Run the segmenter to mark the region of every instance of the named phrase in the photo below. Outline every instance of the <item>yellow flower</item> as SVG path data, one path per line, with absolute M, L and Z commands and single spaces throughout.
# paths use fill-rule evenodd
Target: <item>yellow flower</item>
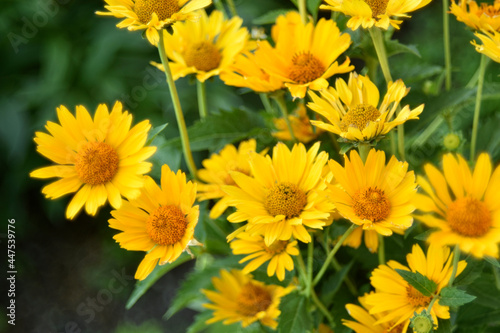
M 462 0 L 458 4 L 453 0 L 450 9 L 451 13 L 455 15 L 458 21 L 460 21 L 475 30 L 482 30 L 499 31 L 500 27 L 500 0 L 495 0 L 494 4 L 484 3 L 477 4 L 474 0 Z
M 343 245 L 351 247 L 355 249 L 360 247 L 362 238 L 364 239 L 365 247 L 372 253 L 377 253 L 379 243 L 377 231 L 373 230 L 365 230 L 364 231 L 362 227 L 358 227 L 353 230 L 351 234 L 344 240 Z M 391 228 L 392 231 L 400 234 L 404 234 L 404 230 L 395 228 Z
M 391 121 L 402 98 L 408 94 L 409 90 L 401 80 L 389 83 L 387 92 L 379 107 L 379 92 L 375 84 L 371 82 L 369 78 L 355 73 L 351 73 L 347 84 L 343 79 L 336 79 L 335 88 L 330 87 L 326 90 L 321 91 L 321 98 L 312 92 L 309 93 L 313 101 L 308 103 L 308 107 L 325 118 L 327 122 L 312 120 L 312 124 L 323 129 L 334 133 L 349 141 L 368 141 L 377 140 L 395 127 L 411 119 L 418 119 L 418 115 L 423 111 L 423 104 L 412 110 L 406 105 Z
M 408 171 L 408 163 L 400 162 L 393 156 L 385 166 L 385 152 L 371 149 L 364 164 L 356 151 L 352 150 L 349 158 L 345 155 L 345 168 L 333 160 L 328 161 L 331 171 L 341 187 L 337 186 L 330 186 L 330 196 L 340 214 L 355 224 L 363 226 L 363 230 L 373 230 L 385 236 L 390 236 L 395 228 L 403 230 L 411 226 L 413 221 L 411 214 L 416 207 L 411 202 L 417 190 L 413 171 Z
M 280 281 L 283 281 L 285 277 L 285 269 L 291 272 L 294 268 L 293 261 L 291 255 L 295 256 L 299 255 L 299 251 L 297 247 L 297 241 L 284 241 L 276 240 L 269 246 L 266 245 L 262 236 L 258 235 L 252 236 L 244 232 L 237 234 L 236 240 L 234 240 L 229 244 L 235 255 L 246 254 L 250 254 L 238 262 L 241 263 L 251 260 L 243 270 L 244 275 L 255 270 L 263 264 L 269 261 L 267 268 L 267 272 L 268 276 L 272 276 L 276 275 Z
M 405 331 L 408 327 L 409 321 L 413 315 L 427 309 L 433 296 L 425 296 L 403 279 L 400 274 L 395 271 L 397 269 L 414 272 L 418 272 L 437 284 L 436 294 L 440 293 L 442 288 L 446 287 L 450 279 L 453 269 L 452 265 L 453 255 L 448 247 L 444 247 L 434 244 L 430 245 L 426 256 L 418 244 L 414 244 L 411 253 L 407 255 L 408 267 L 391 260 L 385 265 L 381 265 L 373 271 L 370 280 L 375 292 L 366 296 L 365 302 L 371 307 L 369 311 L 370 315 L 384 314 L 377 318 L 374 325 L 391 322 L 393 327 L 402 324 Z M 430 313 L 435 324 L 439 323 L 436 318 L 450 319 L 449 307 L 441 305 L 438 299 L 434 304 Z M 463 260 L 458 263 L 457 276 L 465 269 L 467 263 Z
M 470 42 L 475 46 L 477 52 L 481 53 L 487 56 L 497 63 L 500 63 L 500 32 L 496 31 L 492 33 L 486 32 L 488 31 L 483 30 L 482 33 L 475 33 L 476 37 L 482 41 L 483 45 L 479 45 L 474 41 Z
M 326 9 L 343 13 L 351 18 L 347 23 L 347 27 L 353 30 L 357 29 L 361 26 L 366 29 L 375 26 L 387 30 L 391 24 L 397 30 L 402 21 L 390 17 L 411 17 L 407 14 L 427 5 L 432 0 L 324 0 L 328 5 L 321 5 L 319 9 Z
M 284 143 L 279 143 L 273 148 L 273 158 L 253 153 L 249 161 L 253 177 L 248 176 L 240 172 L 230 173 L 237 186 L 227 186 L 222 189 L 230 196 L 230 205 L 236 207 L 237 211 L 228 217 L 229 222 L 240 222 L 249 221 L 246 225 L 239 229 L 228 237 L 230 239 L 240 232 L 244 230 L 251 235 L 264 235 L 265 245 L 270 246 L 276 240 L 289 241 L 292 236 L 296 239 L 307 243 L 312 239 L 306 228 L 321 229 L 325 226 L 334 208 L 333 204 L 328 201 L 326 195 L 322 191 L 327 187 L 321 172 L 328 159 L 328 154 L 324 152 L 317 153 L 320 145 L 318 141 L 307 152 L 304 145 L 300 143 L 295 145 L 291 151 Z
M 84 106 L 76 106 L 76 118 L 70 113 L 66 107 L 61 105 L 57 110 L 60 125 L 52 122 L 47 122 L 46 128 L 50 134 L 37 132 L 34 140 L 37 144 L 37 151 L 58 165 L 41 168 L 29 173 L 32 178 L 62 178 L 44 187 L 42 192 L 47 198 L 55 199 L 69 193 L 77 192 L 67 207 L 66 215 L 67 219 L 73 219 L 84 205 L 88 214 L 95 215 L 99 207 L 104 205 L 108 199 L 113 208 L 119 208 L 122 203 L 122 196 L 130 199 L 138 196 L 144 183 L 143 175 L 151 170 L 152 164 L 144 161 L 156 152 L 156 147 L 144 147 L 151 124 L 146 120 L 136 125 L 131 129 L 132 116 L 127 111 L 123 112 L 121 102 L 116 102 L 110 114 L 106 105 L 99 105 L 93 120 Z
M 290 12 L 285 16 L 279 16 L 272 32 L 272 36 L 275 43 L 274 48 L 266 41 L 259 42 L 255 55 L 255 63 L 269 75 L 282 81 L 294 97 L 304 98 L 307 89 L 320 90 L 328 86 L 327 79 L 336 74 L 349 72 L 354 69 L 348 57 L 340 66 L 336 60 L 352 44 L 348 33 L 341 34 L 335 22 L 331 20 L 320 19 L 315 28 L 311 22 L 305 25 L 301 23 L 299 12 Z
M 212 0 L 105 0 L 108 5 L 105 6 L 108 12 L 95 12 L 99 15 L 112 16 L 119 18 L 125 18 L 116 26 L 120 28 L 126 28 L 132 31 L 146 29 L 145 33 L 147 38 L 150 43 L 156 46 L 159 41 L 159 35 L 158 31 L 178 21 L 190 20 L 195 21 L 199 18 L 198 14 L 193 12 L 211 4 Z
M 236 184 L 232 178 L 231 171 L 238 171 L 247 175 L 251 174 L 249 161 L 250 153 L 256 151 L 256 142 L 254 138 L 246 141 L 242 141 L 237 149 L 231 144 L 226 145 L 218 154 L 213 154 L 202 162 L 203 168 L 198 171 L 198 178 L 207 184 L 198 183 L 198 200 L 203 201 L 213 199 L 219 199 L 217 203 L 212 207 L 209 217 L 215 219 L 221 216 L 228 207 L 229 196 L 222 190 L 222 186 L 227 185 L 234 185 Z
M 485 152 L 479 155 L 473 174 L 462 156 L 449 153 L 443 156 L 443 174 L 430 163 L 424 166 L 428 181 L 424 177 L 418 176 L 418 183 L 426 194 L 418 194 L 414 202 L 418 209 L 427 214 L 415 217 L 430 227 L 439 229 L 430 235 L 427 241 L 440 246 L 458 244 L 461 250 L 480 258 L 487 256 L 499 257 L 498 247 L 500 243 L 500 180 L 500 166 L 492 174 L 492 164 L 489 156 Z
M 197 79 L 202 82 L 227 70 L 229 66 L 233 63 L 236 56 L 246 47 L 249 36 L 247 29 L 241 27 L 243 20 L 236 16 L 229 20 L 225 20 L 222 12 L 218 11 L 213 11 L 208 17 L 203 9 L 200 13 L 201 20 L 194 22 L 190 22 L 178 23 L 173 26 L 173 34 L 164 34 L 164 45 L 168 58 L 172 60 L 169 64 L 171 69 L 174 80 L 190 74 L 196 74 Z M 151 63 L 164 72 L 164 65 L 153 62 Z
M 349 314 L 355 321 L 342 319 L 342 323 L 357 333 L 385 333 L 389 332 L 394 333 L 406 333 L 408 326 L 403 324 L 396 325 L 392 322 L 385 322 L 377 323 L 377 320 L 388 314 L 384 312 L 371 315 L 368 311 L 373 307 L 366 303 L 366 297 L 374 292 L 370 293 L 358 298 L 361 306 L 353 304 L 347 304 L 346 308 Z
M 202 305 L 207 308 L 215 310 L 212 318 L 207 321 L 208 324 L 223 320 L 223 324 L 229 325 L 239 321 L 244 328 L 257 321 L 266 326 L 276 329 L 278 324 L 276 320 L 280 314 L 279 306 L 282 297 L 290 293 L 294 288 L 293 286 L 285 287 L 274 285 L 267 285 L 259 281 L 253 279 L 251 274 L 245 274 L 239 270 L 232 270 L 229 272 L 225 270 L 220 271 L 221 278 L 213 277 L 212 282 L 217 291 L 201 290 L 212 303 Z
M 288 116 L 295 137 L 299 142 L 308 143 L 316 138 L 325 131 L 318 128 L 315 132 L 311 126 L 310 119 L 307 114 L 305 105 L 301 102 L 295 111 L 296 115 L 292 114 Z M 273 132 L 272 135 L 278 139 L 287 141 L 292 139 L 288 128 L 284 118 L 274 118 L 273 122 L 275 126 L 279 131 L 277 132 Z
M 131 251 L 144 251 L 148 252 L 140 264 L 135 275 L 136 279 L 143 280 L 148 276 L 159 262 L 161 265 L 175 261 L 181 254 L 185 250 L 189 252 L 188 245 L 200 245 L 193 237 L 195 227 L 198 221 L 199 213 L 199 206 L 193 206 L 196 195 L 196 185 L 190 181 L 186 183 L 186 175 L 179 170 L 176 175 L 167 165 L 163 165 L 161 172 L 161 189 L 152 178 L 146 176 L 145 184 L 140 196 L 136 199 L 124 202 L 121 208 L 111 212 L 113 218 L 109 220 L 109 226 L 122 232 L 112 237 L 124 248 Z

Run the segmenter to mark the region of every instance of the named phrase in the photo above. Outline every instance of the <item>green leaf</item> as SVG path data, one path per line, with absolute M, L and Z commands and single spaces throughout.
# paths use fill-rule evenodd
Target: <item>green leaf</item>
M 351 148 L 355 148 L 357 146 L 353 144 L 349 142 L 350 143 L 340 143 L 340 149 L 339 154 L 342 155 L 347 153 Z
M 153 168 L 151 172 L 151 176 L 159 180 L 161 176 L 161 169 L 162 165 L 167 164 L 171 170 L 176 170 L 180 169 L 181 165 L 182 155 L 182 151 L 179 140 L 179 147 L 169 144 L 163 136 L 158 136 L 154 139 L 153 143 L 157 146 L 157 150 L 153 156 L 148 160 L 153 164 Z
M 436 291 L 437 285 L 436 283 L 425 276 L 418 272 L 414 272 L 398 269 L 395 271 L 402 276 L 404 280 L 405 280 L 412 286 L 420 292 L 424 296 L 432 296 L 435 291 Z
M 492 257 L 487 256 L 483 258 L 485 259 L 484 260 L 491 264 L 493 266 L 497 268 L 500 268 L 500 264 L 497 259 L 496 259 Z
M 476 297 L 468 294 L 463 290 L 453 287 L 446 287 L 441 290 L 439 304 L 446 306 L 457 307 L 473 301 Z
M 438 328 L 434 331 L 437 333 L 451 333 L 451 323 L 449 319 L 444 319 L 438 318 Z
M 206 321 L 213 317 L 213 311 L 205 311 L 195 316 L 194 321 L 188 328 L 186 333 L 197 333 L 207 328 L 208 324 L 206 324 Z
M 284 15 L 289 12 L 289 10 L 281 9 L 275 9 L 277 10 L 272 10 L 268 12 L 263 15 L 253 19 L 251 24 L 257 25 L 274 24 L 278 16 L 283 15 Z
M 192 259 L 190 255 L 185 252 L 183 252 L 176 261 L 172 263 L 163 265 L 157 265 L 153 271 L 149 275 L 146 279 L 137 282 L 133 291 L 128 300 L 126 305 L 126 309 L 130 309 L 155 282 L 159 279 L 165 274 L 174 268 Z
M 426 241 L 430 234 L 432 234 L 435 230 L 436 229 L 431 229 L 412 237 L 415 239 L 421 241 Z M 415 222 L 414 224 L 416 224 Z
M 458 275 L 455 279 L 453 283 L 454 286 L 469 285 L 481 276 L 483 271 L 484 265 L 484 261 L 480 260 L 477 260 L 469 258 L 467 261 L 467 265 L 464 271 Z
M 385 43 L 388 57 L 398 54 L 403 53 L 410 53 L 415 55 L 420 58 L 421 58 L 421 56 L 418 50 L 415 45 L 408 45 L 402 44 L 397 40 L 385 40 Z
M 345 265 L 342 269 L 334 274 L 329 276 L 322 285 L 321 299 L 326 306 L 330 305 L 335 295 L 338 291 L 344 279 L 350 270 L 355 260 L 352 260 L 349 264 Z
M 147 141 L 146 145 L 151 145 L 151 144 L 158 134 L 164 130 L 167 127 L 168 123 L 165 123 L 165 124 L 158 126 L 154 128 L 149 132 Z
M 306 298 L 296 292 L 288 295 L 281 300 L 280 308 L 281 312 L 278 327 L 278 332 L 283 333 L 301 333 L 309 331 L 311 328 L 311 321 L 310 314 L 306 306 Z
M 315 21 L 316 21 L 319 8 L 320 4 L 321 4 L 322 0 L 307 0 L 307 4 L 306 5 L 309 12 L 310 13 L 311 13 Z

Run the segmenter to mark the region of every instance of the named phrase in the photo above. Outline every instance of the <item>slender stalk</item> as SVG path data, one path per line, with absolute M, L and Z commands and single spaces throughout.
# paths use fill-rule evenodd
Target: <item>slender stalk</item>
M 238 16 L 238 15 L 235 4 L 234 4 L 233 0 L 227 0 L 227 3 L 232 17 L 237 16 Z
M 304 284 L 306 297 L 307 296 L 308 298 L 310 295 L 311 287 L 310 282 L 311 282 L 308 278 L 306 270 L 306 267 L 301 253 L 299 251 L 299 255 L 297 257 L 299 275 L 301 276 Z
M 277 103 L 279 108 L 282 113 L 284 119 L 290 134 L 292 141 L 295 142 L 297 141 L 295 136 L 289 119 L 287 105 L 286 107 L 286 102 L 283 93 L 277 93 L 279 94 L 272 95 L 272 97 L 276 102 Z
M 314 238 L 311 237 L 311 241 L 308 244 L 307 268 L 307 280 L 309 291 L 308 289 L 308 294 L 312 294 L 314 292 L 311 287 L 312 283 L 313 265 L 313 258 L 314 242 Z
M 350 228 L 346 231 L 330 252 L 327 257 L 320 270 L 314 279 L 312 285 L 314 286 L 319 282 L 326 271 L 332 260 L 334 256 L 337 252 L 344 241 L 352 232 L 357 226 L 358 225 L 352 224 Z
M 169 90 L 174 108 L 175 113 L 181 139 L 184 156 L 186 163 L 191 174 L 195 178 L 197 178 L 197 169 L 195 165 L 189 143 L 189 139 L 185 122 L 182 110 L 174 79 L 172 74 L 170 68 L 163 40 L 163 34 L 166 33 L 165 30 L 161 30 L 159 36 L 160 34 L 160 40 L 158 44 L 158 48 L 161 61 L 163 65 L 167 83 L 169 87 Z
M 379 265 L 381 265 L 385 264 L 386 260 L 385 259 L 385 247 L 384 238 L 382 235 L 378 234 L 379 245 L 378 250 L 378 257 Z
M 266 111 L 267 112 L 272 115 L 274 115 L 274 109 L 271 104 L 271 102 L 267 93 L 259 93 L 262 103 Z
M 301 18 L 303 24 L 305 25 L 307 22 L 307 13 L 306 4 L 306 0 L 298 0 L 298 8 Z
M 487 61 L 487 56 L 481 54 L 480 68 L 477 86 L 477 91 L 473 122 L 471 143 L 470 154 L 470 161 L 474 160 L 476 152 L 476 147 L 478 126 L 480 113 L 483 86 L 486 67 Z
M 460 258 L 460 249 L 458 244 L 456 244 L 454 249 L 453 256 L 453 266 L 452 273 L 449 280 L 448 285 L 450 287 L 452 286 L 455 278 L 458 267 L 458 263 Z
M 428 313 L 431 313 L 431 310 L 435 302 L 439 299 L 439 294 L 438 296 L 437 294 L 433 296 L 433 298 L 430 303 L 427 310 Z
M 366 162 L 367 157 L 371 148 L 371 145 L 368 143 L 359 143 L 358 146 L 358 151 L 363 163 Z
M 206 87 L 205 82 L 200 82 L 202 81 L 197 80 L 197 88 L 198 106 L 200 115 L 200 119 L 204 119 L 208 115 L 207 108 Z
M 448 10 L 449 8 L 449 0 L 443 0 L 443 27 L 444 41 L 445 63 L 445 86 L 447 92 L 451 89 L 451 60 L 450 43 L 449 20 Z
M 328 310 L 324 305 L 319 299 L 317 295 L 314 290 L 313 288 L 312 290 L 311 297 L 314 303 L 323 315 L 326 317 L 330 324 L 334 324 L 334 320 L 332 316 Z

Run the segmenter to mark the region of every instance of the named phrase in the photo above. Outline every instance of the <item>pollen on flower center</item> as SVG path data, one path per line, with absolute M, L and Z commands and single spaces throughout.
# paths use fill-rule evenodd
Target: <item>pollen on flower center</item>
M 406 288 L 407 294 L 407 299 L 410 304 L 414 307 L 427 307 L 430 303 L 433 297 L 429 296 L 425 296 L 420 293 L 420 292 L 410 285 L 409 284 Z
M 218 67 L 222 58 L 220 53 L 218 49 L 210 42 L 203 41 L 194 44 L 188 49 L 184 55 L 185 62 L 188 67 L 194 66 L 198 70 L 207 72 L 214 69 Z
M 269 214 L 273 216 L 284 215 L 288 218 L 298 217 L 307 203 L 307 197 L 305 193 L 294 184 L 290 183 L 278 183 L 268 193 L 265 200 L 264 205 Z
M 238 311 L 245 316 L 249 316 L 250 317 L 255 315 L 262 311 L 265 311 L 270 306 L 272 302 L 272 298 L 269 292 L 265 289 L 260 286 L 254 284 L 250 282 L 243 286 L 241 291 L 236 300 Z
M 146 229 L 152 241 L 159 245 L 171 245 L 180 241 L 184 235 L 187 227 L 187 221 L 185 215 L 180 208 L 174 205 L 169 205 L 165 206 L 161 206 L 152 214 L 150 216 L 146 223 Z
M 281 253 L 285 250 L 288 243 L 288 241 L 275 240 L 270 246 L 266 246 L 264 242 L 264 248 L 266 252 L 272 255 L 280 254 Z
M 350 127 L 356 127 L 361 131 L 367 126 L 368 122 L 377 120 L 380 116 L 379 110 L 373 106 L 368 104 L 358 104 L 347 112 L 340 123 L 340 128 L 343 132 L 347 132 Z
M 462 236 L 471 237 L 480 237 L 486 234 L 490 229 L 492 225 L 492 218 L 491 213 L 485 203 L 475 198 L 469 197 L 464 197 L 456 200 L 449 205 L 447 213 L 447 220 L 451 229 Z
M 352 197 L 353 201 L 353 209 L 355 213 L 358 217 L 362 219 L 367 220 L 374 222 L 378 222 L 384 220 L 389 216 L 391 209 L 391 204 L 383 190 L 376 188 L 369 187 L 358 190 Z
M 303 84 L 311 82 L 320 77 L 324 74 L 325 68 L 323 64 L 313 55 L 309 52 L 304 52 L 295 54 L 292 59 L 292 65 L 289 70 L 289 74 L 288 77 L 294 81 Z
M 84 183 L 92 185 L 99 185 L 109 182 L 117 172 L 119 164 L 119 157 L 115 149 L 106 143 L 102 142 L 89 142 L 84 145 L 84 147 L 78 152 L 75 163 L 75 169 L 80 180 Z
M 179 5 L 178 0 L 135 0 L 134 9 L 133 9 L 141 23 L 146 24 L 150 22 L 152 18 L 152 14 L 155 13 L 160 21 L 170 18 L 173 14 L 179 12 L 180 8 Z
M 364 2 L 368 4 L 372 11 L 372 17 L 376 18 L 379 15 L 385 14 L 387 8 L 388 2 L 388 0 L 364 0 Z

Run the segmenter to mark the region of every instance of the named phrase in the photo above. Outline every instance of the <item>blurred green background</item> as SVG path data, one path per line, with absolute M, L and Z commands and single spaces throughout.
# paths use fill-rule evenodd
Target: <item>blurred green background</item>
M 63 332 L 184 332 L 195 312 L 186 310 L 177 314 L 167 322 L 161 319 L 186 272 L 192 267 L 192 263 L 182 265 L 165 276 L 130 310 L 125 310 L 125 303 L 133 288 L 132 277 L 143 254 L 121 250 L 112 238 L 116 232 L 108 228 L 109 207 L 102 209 L 94 219 L 82 214 L 73 221 L 65 220 L 64 213 L 69 197 L 54 201 L 44 200 L 41 189 L 48 181 L 29 179 L 29 171 L 51 164 L 37 153 L 33 138 L 35 131 L 43 131 L 46 120 L 56 121 L 55 107 L 63 104 L 73 111 L 76 105 L 85 105 L 92 115 L 98 104 L 105 103 L 110 106 L 120 99 L 133 114 L 135 123 L 148 118 L 154 126 L 170 123 L 162 135 L 165 139 L 177 137 L 177 127 L 163 75 L 148 64 L 150 60 L 159 61 L 157 51 L 136 32 L 116 28 L 119 19 L 95 16 L 94 11 L 103 10 L 104 0 L 51 0 L 29 1 L 2 0 L 0 13 L 1 49 L 2 54 L 0 110 L 1 114 L 0 136 L 2 209 L 1 246 L 1 267 L 6 267 L 5 245 L 8 219 L 16 219 L 16 327 L 7 325 L 4 312 L 7 304 L 5 277 L 2 281 L 0 332 Z M 394 78 L 402 78 L 413 90 L 404 102 L 413 106 L 425 103 L 426 107 L 420 121 L 409 124 L 407 131 L 411 165 L 418 170 L 427 159 L 437 161 L 443 151 L 442 138 L 452 129 L 469 139 L 475 87 L 464 89 L 479 65 L 479 56 L 470 44 L 473 34 L 451 16 L 454 77 L 452 92 L 448 93 L 439 90 L 442 74 L 441 3 L 435 2 L 413 15 L 393 37 L 404 43 L 414 45 L 422 57 L 409 53 L 402 53 L 389 58 Z M 497 162 L 500 155 L 500 115 L 498 111 L 499 65 L 492 62 L 487 73 L 478 150 L 488 150 Z M 257 111 L 262 108 L 258 96 L 225 86 L 216 78 L 207 87 L 209 110 L 228 109 L 239 107 Z M 251 27 L 253 19 L 277 8 L 294 8 L 291 1 L 237 0 L 235 4 L 246 25 Z M 187 77 L 177 83 L 188 125 L 198 119 L 195 85 Z M 180 154 L 163 154 L 160 163 L 180 164 Z M 351 50 L 351 56 L 359 70 L 364 62 L 354 58 L 361 53 Z M 198 164 L 208 155 L 207 151 L 196 154 Z M 355 46 L 361 44 L 361 36 L 354 32 Z M 461 148 L 468 154 L 466 142 Z

